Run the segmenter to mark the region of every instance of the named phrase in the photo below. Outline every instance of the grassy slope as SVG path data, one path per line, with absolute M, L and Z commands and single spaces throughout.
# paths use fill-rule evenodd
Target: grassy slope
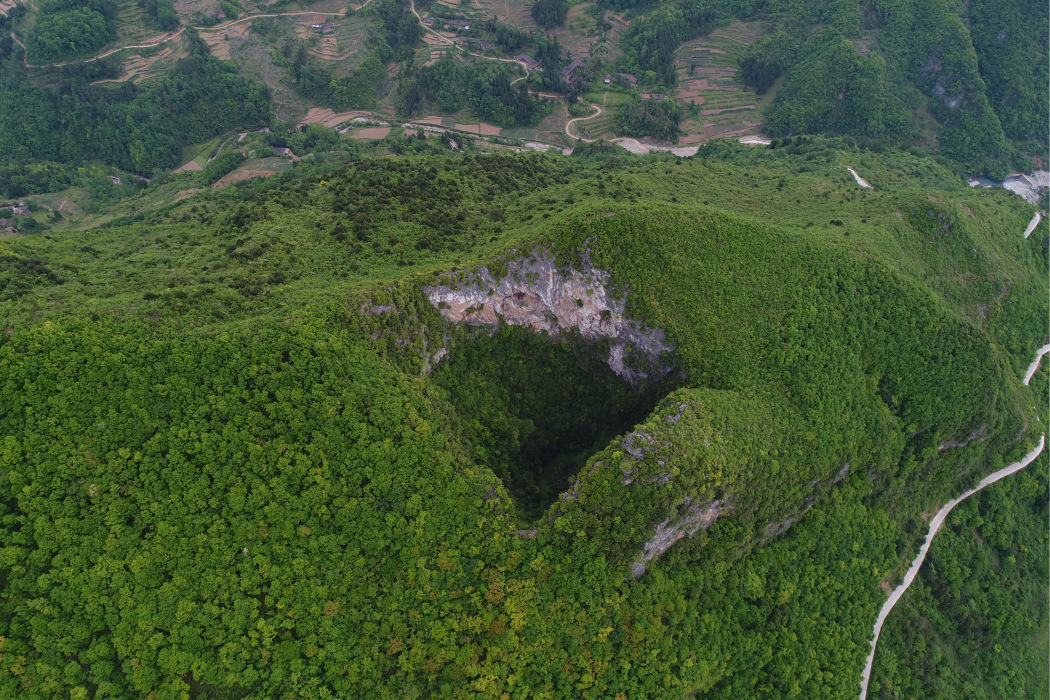
M 1044 330 L 1045 302 L 1032 292 L 1046 264 L 1037 242 L 1020 238 L 1031 210 L 1005 193 L 974 192 L 931 162 L 891 153 L 880 159 L 813 146 L 792 152 L 732 148 L 686 160 L 617 156 L 603 163 L 534 156 L 366 161 L 350 172 L 271 180 L 202 195 L 135 222 L 98 230 L 0 241 L 0 251 L 22 258 L 0 308 L 14 332 L 5 347 L 34 349 L 32 404 L 51 383 L 77 381 L 76 363 L 46 368 L 46 351 L 99 346 L 109 372 L 127 372 L 135 392 L 119 403 L 87 374 L 82 391 L 115 417 L 150 403 L 148 387 L 155 382 L 198 404 L 292 357 L 271 383 L 271 402 L 308 414 L 307 425 L 271 425 L 263 395 L 249 419 L 293 445 L 327 486 L 307 497 L 285 482 L 303 475 L 270 453 L 251 458 L 278 465 L 276 475 L 222 469 L 222 489 L 244 478 L 255 492 L 283 482 L 277 513 L 322 508 L 341 513 L 328 527 L 314 509 L 303 526 L 351 541 L 352 555 L 333 554 L 322 541 L 297 561 L 312 582 L 334 561 L 375 572 L 352 584 L 331 580 L 326 594 L 345 610 L 317 628 L 319 591 L 285 586 L 294 530 L 257 545 L 273 565 L 272 584 L 237 572 L 249 597 L 260 591 L 303 617 L 294 634 L 238 642 L 247 661 L 217 667 L 210 651 L 238 637 L 241 624 L 221 611 L 243 604 L 213 595 L 209 557 L 185 560 L 190 579 L 155 572 L 201 608 L 197 623 L 212 632 L 194 652 L 162 625 L 160 644 L 192 654 L 135 687 L 179 686 L 187 658 L 200 660 L 193 676 L 205 691 L 236 681 L 259 690 L 287 681 L 296 664 L 307 664 L 309 676 L 344 692 L 453 693 L 453 689 L 673 696 L 696 689 L 728 696 L 787 693 L 849 695 L 866 648 L 866 632 L 879 602 L 877 583 L 915 547 L 918 514 L 988 469 L 986 461 L 1009 457 L 1026 443 L 1005 444 L 1025 418 L 1034 421 L 1017 381 Z M 578 502 L 553 506 L 534 541 L 506 534 L 520 525 L 509 494 L 470 459 L 453 410 L 418 372 L 415 349 L 446 331 L 417 286 L 435 273 L 477 264 L 543 239 L 571 263 L 584 243 L 629 294 L 631 313 L 667 330 L 692 381 L 659 405 L 644 426 L 657 448 L 644 462 L 627 462 L 618 439 L 588 461 Z M 730 497 L 738 511 L 705 534 L 678 544 L 636 584 L 624 580 L 625 568 L 654 524 L 678 511 L 685 498 Z M 371 419 L 378 431 L 312 458 L 305 434 L 343 434 L 375 400 L 385 407 Z M 789 535 L 735 563 L 771 523 L 803 510 L 815 478 L 818 503 Z M 936 440 L 968 433 L 975 421 L 992 423 L 989 444 L 937 454 Z M 6 633 L 18 644 L 1 674 L 32 652 L 20 602 L 5 598 L 14 621 Z M 404 419 L 418 437 L 403 433 L 405 463 L 386 456 L 381 438 Z M 155 417 L 198 431 L 218 431 L 241 410 L 227 405 L 230 417 L 200 414 L 194 429 L 183 418 Z M 37 683 L 78 684 L 79 671 L 60 682 L 53 648 L 34 672 Z M 440 603 L 405 608 L 406 590 L 424 579 Z M 368 317 L 356 311 L 362 292 L 402 313 Z M 69 499 L 89 524 L 102 513 L 90 492 Z M 347 499 L 392 507 L 396 513 L 345 511 Z M 843 167 L 848 161 L 881 190 L 861 191 Z M 181 508 L 205 524 L 216 516 L 189 497 Z M 46 440 L 33 447 L 61 463 L 65 442 Z M 134 538 L 114 549 L 113 563 L 137 556 Z M 234 527 L 261 528 L 239 511 L 224 514 Z M 136 606 L 150 606 L 157 585 L 145 580 Z M 284 625 L 270 601 L 257 611 L 268 624 Z M 401 515 L 418 524 L 418 535 L 401 542 Z M 43 495 L 21 497 L 21 507 L 54 508 Z M 662 418 L 683 402 L 691 409 L 673 426 Z M 85 532 L 70 540 L 89 550 L 105 546 Z M 346 378 L 341 398 L 324 377 L 334 371 Z M 70 319 L 88 316 L 110 330 L 98 333 Z M 846 461 L 854 467 L 836 489 L 829 482 Z M 208 460 L 237 460 L 239 442 Z M 636 487 L 620 487 L 622 468 L 634 469 Z M 332 201 L 352 198 L 347 215 L 332 212 Z M 31 431 L 14 413 L 4 431 Z M 676 478 L 663 485 L 645 479 L 669 471 Z M 339 419 L 333 401 L 358 408 Z M 361 623 L 372 608 L 385 611 L 379 620 Z M 316 658 L 297 638 L 331 656 Z M 358 487 L 366 466 L 374 487 Z M 434 622 L 447 616 L 459 635 Z M 402 400 L 415 417 L 396 414 Z M 120 636 L 134 650 L 142 641 Z

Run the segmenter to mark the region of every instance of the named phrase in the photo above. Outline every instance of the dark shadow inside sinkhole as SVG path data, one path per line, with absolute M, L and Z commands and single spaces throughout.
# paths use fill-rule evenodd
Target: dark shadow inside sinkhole
M 519 518 L 533 521 L 566 490 L 592 454 L 604 448 L 614 437 L 628 433 L 649 415 L 659 398 L 672 389 L 663 385 L 636 391 L 602 360 L 608 348 L 575 340 L 564 342 L 515 326 L 502 325 L 491 337 L 484 333 L 450 352 L 434 370 L 431 378 L 446 391 L 456 413 L 456 423 L 475 459 L 499 476 L 515 501 Z

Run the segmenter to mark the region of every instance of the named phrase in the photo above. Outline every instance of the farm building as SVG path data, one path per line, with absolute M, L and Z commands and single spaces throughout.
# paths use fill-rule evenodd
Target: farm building
M 569 65 L 560 72 L 561 77 L 567 82 L 571 80 L 574 72 L 578 68 L 584 65 L 583 61 L 579 59 L 574 59 Z
M 514 56 L 513 59 L 524 63 L 527 69 L 532 70 L 539 70 L 541 67 L 538 62 L 527 54 L 522 53 Z

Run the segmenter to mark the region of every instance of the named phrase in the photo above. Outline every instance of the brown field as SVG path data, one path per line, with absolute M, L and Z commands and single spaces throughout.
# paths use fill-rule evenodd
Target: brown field
M 186 163 L 173 171 L 175 173 L 187 172 L 196 171 L 200 171 L 204 168 L 194 160 L 191 160 Z
M 0 0 L 0 15 L 5 15 L 12 9 L 17 5 L 13 0 Z
M 501 129 L 496 126 L 484 123 L 474 124 L 465 124 L 457 123 L 454 127 L 455 129 L 466 132 L 481 135 L 489 135 L 496 136 L 500 135 Z
M 131 55 L 125 59 L 122 67 L 124 72 L 119 78 L 95 81 L 91 84 L 97 84 L 113 82 L 125 82 L 130 80 L 136 84 L 140 84 L 145 79 L 155 72 L 154 69 L 158 63 L 170 63 L 189 54 L 181 36 L 166 44 L 158 53 L 151 56 Z
M 429 125 L 434 126 L 443 126 L 443 118 L 439 116 L 433 115 L 424 118 L 418 119 L 414 119 L 413 123 Z
M 200 32 L 201 38 L 209 47 L 212 54 L 221 60 L 231 60 L 231 43 L 238 40 L 242 42 L 248 39 L 251 29 L 251 22 L 243 22 L 234 25 L 222 31 L 210 32 Z
M 249 159 L 245 164 L 223 177 L 212 185 L 212 189 L 221 189 L 241 180 L 258 177 L 268 177 L 280 172 L 289 171 L 293 166 L 293 161 L 277 157 L 269 157 L 258 159 Z
M 527 32 L 531 30 L 538 30 L 538 26 L 531 15 L 531 3 L 524 0 L 478 0 L 478 4 L 486 17 L 495 16 L 499 21 L 504 22 Z
M 299 126 L 315 123 L 323 125 L 327 127 L 336 127 L 356 117 L 370 117 L 372 113 L 365 111 L 352 111 L 337 113 L 327 108 L 320 108 L 316 107 L 310 109 L 306 115 L 298 123 Z
M 180 201 L 187 198 L 192 196 L 202 191 L 202 189 L 194 188 L 190 189 L 184 190 L 178 192 L 175 196 L 173 201 Z
M 223 177 L 210 187 L 215 190 L 224 188 L 236 182 L 257 177 L 268 177 L 277 173 L 274 171 L 261 169 L 241 170 L 240 169 L 232 172 Z
M 361 129 L 353 130 L 345 133 L 351 138 L 366 140 L 376 140 L 385 138 L 390 133 L 391 127 L 367 127 Z

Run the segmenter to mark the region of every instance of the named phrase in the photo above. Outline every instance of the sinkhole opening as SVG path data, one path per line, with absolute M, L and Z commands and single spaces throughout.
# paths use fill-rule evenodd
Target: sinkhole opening
M 476 461 L 499 476 L 514 499 L 519 517 L 534 521 L 566 489 L 591 455 L 605 447 L 615 437 L 629 432 L 649 415 L 659 398 L 672 388 L 660 386 L 635 390 L 603 361 L 609 348 L 577 341 L 562 342 L 517 326 L 501 325 L 492 336 L 484 334 L 451 352 L 434 371 L 431 378 L 447 391 L 461 432 Z

